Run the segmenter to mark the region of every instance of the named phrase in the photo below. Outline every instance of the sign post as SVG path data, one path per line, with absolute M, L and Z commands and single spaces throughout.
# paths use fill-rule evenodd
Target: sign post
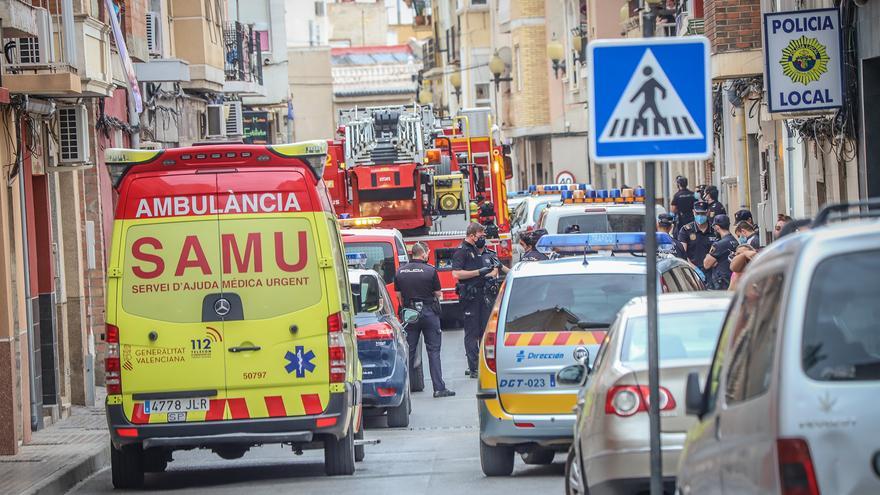
M 590 155 L 596 163 L 644 161 L 645 180 L 646 284 L 648 331 L 648 364 L 651 467 L 651 495 L 663 494 L 659 402 L 659 354 L 657 326 L 658 280 L 657 268 L 656 209 L 656 160 L 696 160 L 710 158 L 712 148 L 712 113 L 708 39 L 700 36 L 677 38 L 653 38 L 657 11 L 649 4 L 643 14 L 643 39 L 600 40 L 589 43 L 588 103 L 590 123 Z

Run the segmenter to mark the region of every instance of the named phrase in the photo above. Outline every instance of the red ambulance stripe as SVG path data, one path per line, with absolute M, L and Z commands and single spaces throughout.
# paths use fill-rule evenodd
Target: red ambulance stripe
M 131 420 L 133 424 L 145 424 L 149 423 L 149 414 L 144 413 L 143 404 L 141 403 L 135 403 L 133 409 Z
M 539 332 L 532 335 L 530 340 L 527 345 L 532 346 L 537 346 L 541 345 L 542 341 L 546 334 L 545 332 Z
M 249 413 L 246 401 L 244 398 L 238 398 L 234 399 L 229 399 L 227 400 L 229 407 L 230 413 L 233 419 L 249 419 Z
M 205 416 L 205 421 L 215 421 L 222 420 L 224 415 L 226 402 L 225 399 L 211 399 L 209 404 L 209 408 Z
M 282 417 L 287 416 L 282 397 L 280 396 L 268 396 L 264 399 L 266 404 L 267 410 L 270 417 Z
M 571 335 L 571 332 L 560 332 L 553 343 L 554 346 L 557 346 L 566 345 Z
M 506 336 L 505 341 L 505 346 L 512 347 L 517 345 L 517 341 L 519 336 L 515 333 L 511 333 Z
M 323 408 L 321 404 L 320 396 L 317 394 L 303 394 L 301 397 L 305 412 L 308 415 L 314 415 L 319 414 L 323 412 Z
M 604 341 L 605 337 L 608 333 L 605 331 L 593 331 L 595 332 L 591 332 L 597 344 L 602 344 Z

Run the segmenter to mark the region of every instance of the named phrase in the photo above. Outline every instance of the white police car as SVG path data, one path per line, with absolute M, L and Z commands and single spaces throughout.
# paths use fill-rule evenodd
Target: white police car
M 565 256 L 576 255 L 545 261 L 519 263 L 511 270 L 503 284 L 489 320 L 481 346 L 478 390 L 477 394 L 480 426 L 480 453 L 483 472 L 489 476 L 510 475 L 514 468 L 514 453 L 520 453 L 527 464 L 550 464 L 557 452 L 566 452 L 572 442 L 578 386 L 557 384 L 556 373 L 561 369 L 575 363 L 588 352 L 595 355 L 619 309 L 632 298 L 644 295 L 646 288 L 646 259 L 638 253 L 644 249 L 645 233 L 622 233 L 617 234 L 586 234 L 546 235 L 539 241 L 538 248 Z M 705 288 L 691 265 L 672 256 L 661 255 L 657 261 L 662 292 L 698 291 Z M 668 249 L 673 241 L 667 234 L 658 234 L 658 244 Z M 591 254 L 609 250 L 614 254 Z

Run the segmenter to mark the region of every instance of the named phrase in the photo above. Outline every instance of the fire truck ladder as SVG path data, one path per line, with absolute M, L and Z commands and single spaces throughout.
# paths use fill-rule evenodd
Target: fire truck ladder
M 429 141 L 434 122 L 432 108 L 415 105 L 402 106 L 374 107 L 360 109 L 340 110 L 339 121 L 345 128 L 346 146 L 345 144 L 346 163 L 371 165 L 375 164 L 422 163 L 425 155 L 425 143 Z

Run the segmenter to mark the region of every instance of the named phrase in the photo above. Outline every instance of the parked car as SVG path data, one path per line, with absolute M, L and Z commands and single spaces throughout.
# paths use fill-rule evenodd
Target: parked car
M 818 215 L 809 231 L 791 235 L 769 245 L 756 257 L 740 282 L 723 327 L 705 387 L 701 388 L 698 374 L 692 373 L 687 380 L 686 409 L 700 420 L 690 432 L 679 463 L 678 494 L 857 494 L 880 493 L 880 416 L 877 412 L 880 383 L 880 221 L 876 219 L 880 198 L 857 204 L 876 208 L 860 216 L 848 204 L 829 206 Z
M 538 247 L 553 249 L 556 253 L 574 256 L 544 261 L 518 263 L 507 275 L 489 319 L 482 342 L 477 396 L 479 413 L 481 466 L 486 476 L 504 476 L 512 474 L 515 454 L 519 453 L 527 464 L 549 464 L 556 452 L 568 452 L 576 417 L 573 413 L 579 386 L 556 383 L 556 371 L 576 362 L 576 357 L 588 352 L 595 354 L 620 308 L 632 298 L 644 294 L 646 286 L 646 258 L 640 253 L 632 254 L 629 247 L 614 254 L 585 254 L 595 250 L 610 251 L 626 246 L 645 245 L 643 232 L 614 235 L 571 234 L 542 237 Z M 661 255 L 657 262 L 661 291 L 701 291 L 703 287 L 691 265 L 677 258 Z
M 348 274 L 355 308 L 355 329 L 358 345 L 358 353 L 362 366 L 362 400 L 365 415 L 378 415 L 387 414 L 388 427 L 405 427 L 409 425 L 409 416 L 411 409 L 410 391 L 409 352 L 405 331 L 394 312 L 390 297 L 379 274 L 375 270 L 349 269 Z
M 647 298 L 640 297 L 632 300 L 621 309 L 593 363 L 587 357 L 582 363 L 560 370 L 557 382 L 563 384 L 586 384 L 577 405 L 577 423 L 574 430 L 574 441 L 566 463 L 566 494 L 633 494 L 647 492 L 650 487 L 650 432 L 648 411 Z M 663 478 L 666 491 L 671 494 L 674 489 L 678 459 L 688 428 L 696 422 L 694 418 L 686 416 L 683 398 L 687 374 L 695 370 L 705 377 L 731 296 L 724 292 L 662 293 L 658 303 L 658 339 L 659 345 L 661 430 Z

